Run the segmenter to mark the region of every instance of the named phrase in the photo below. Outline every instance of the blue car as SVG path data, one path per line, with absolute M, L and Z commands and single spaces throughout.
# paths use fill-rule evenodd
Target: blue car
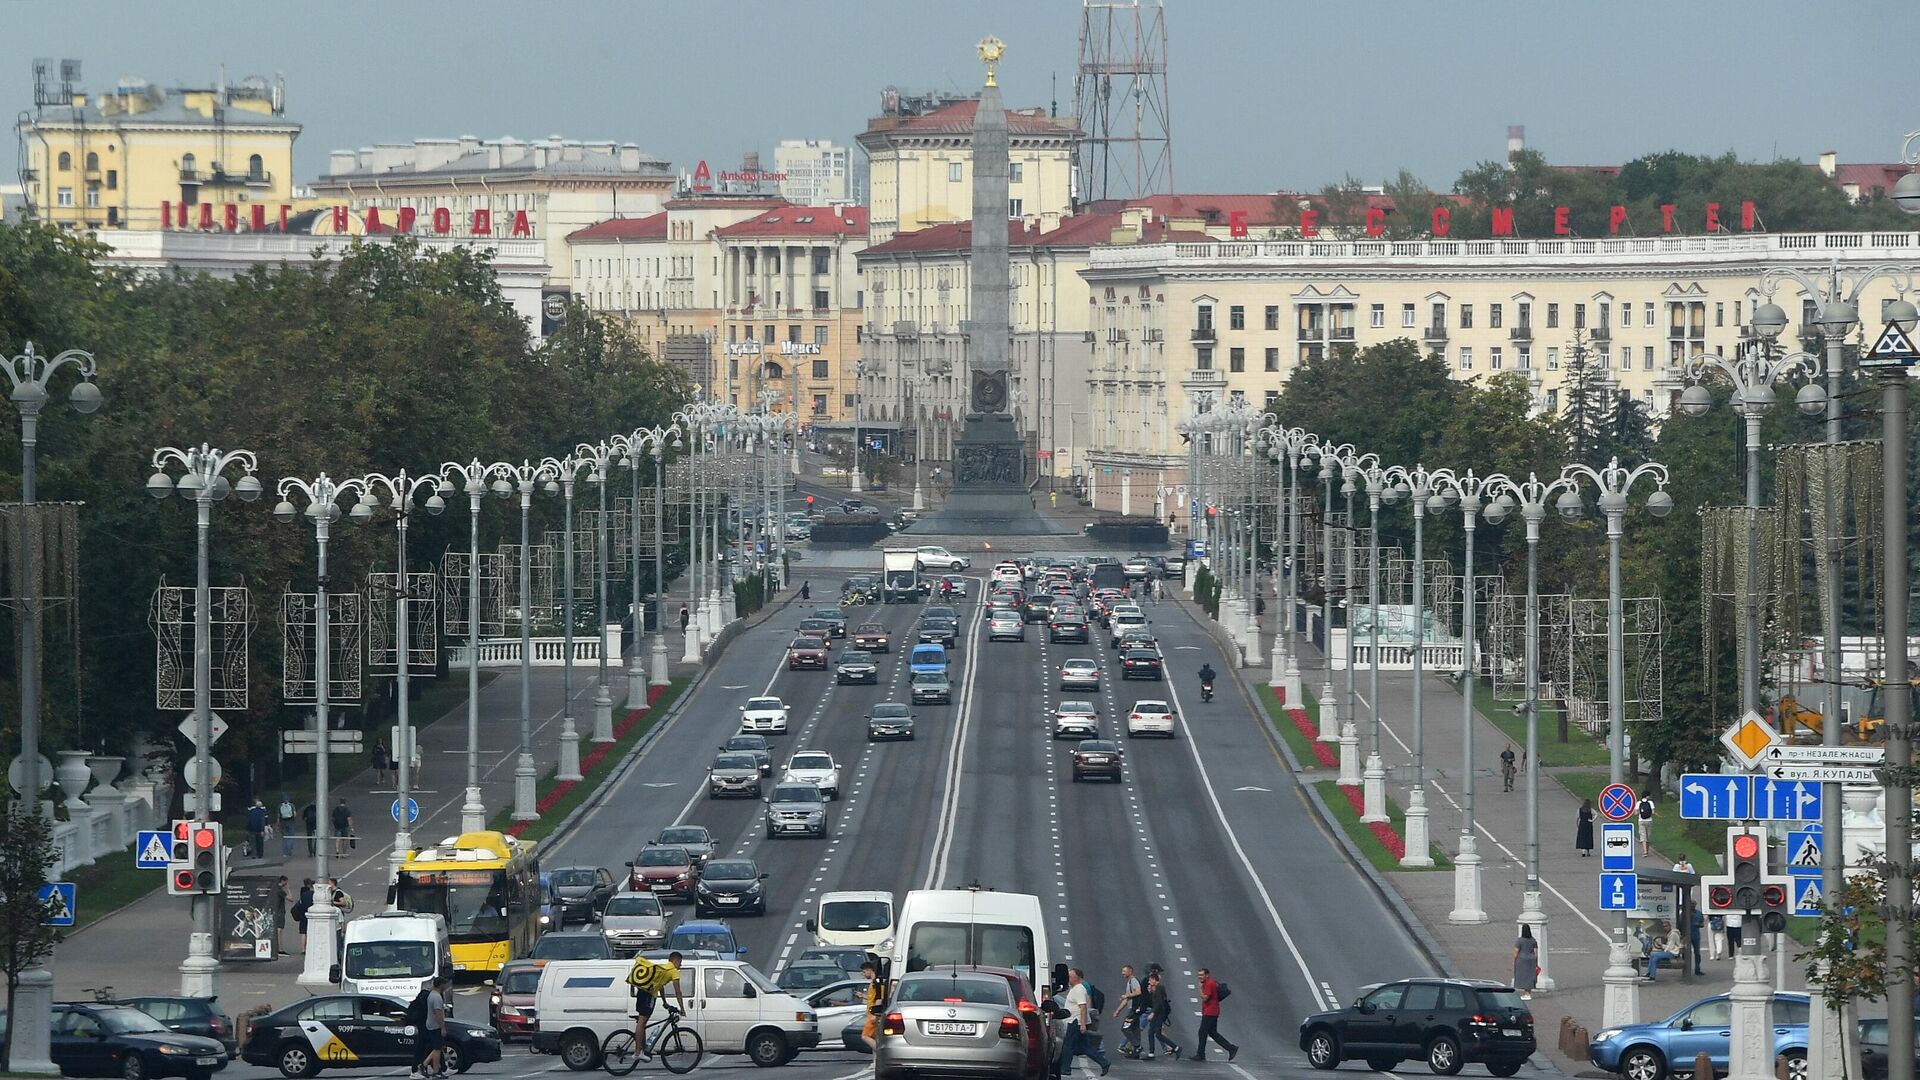
M 1731 1037 L 1731 997 L 1722 994 L 1700 1000 L 1657 1022 L 1602 1029 L 1590 1042 L 1589 1059 L 1598 1068 L 1621 1075 L 1626 1080 L 1663 1080 L 1671 1072 L 1692 1073 L 1698 1053 L 1707 1052 L 1717 1073 L 1724 1074 L 1728 1067 Z M 1787 1080 L 1805 1080 L 1807 1065 L 1809 998 L 1805 993 L 1785 993 L 1773 995 L 1773 1054 L 1786 1060 Z
M 688 920 L 677 925 L 670 932 L 664 948 L 681 952 L 686 955 L 711 954 L 723 957 L 745 956 L 747 948 L 738 942 L 731 928 L 724 922 L 705 920 Z

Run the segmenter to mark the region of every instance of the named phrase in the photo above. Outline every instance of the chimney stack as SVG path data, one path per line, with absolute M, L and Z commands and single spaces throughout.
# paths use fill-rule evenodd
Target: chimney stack
M 1822 152 L 1819 156 L 1819 169 L 1827 179 L 1833 179 L 1837 173 L 1837 152 L 1830 150 Z
M 1510 166 L 1525 148 L 1525 134 L 1523 125 L 1510 125 L 1507 130 L 1507 156 Z

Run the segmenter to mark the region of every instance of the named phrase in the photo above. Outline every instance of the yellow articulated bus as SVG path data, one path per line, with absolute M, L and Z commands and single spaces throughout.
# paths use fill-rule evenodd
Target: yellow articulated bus
M 453 970 L 458 975 L 495 974 L 507 961 L 529 955 L 540 930 L 539 920 L 542 904 L 538 862 L 533 844 L 495 831 L 468 832 L 412 853 L 399 871 L 396 892 L 398 910 L 443 916 L 448 928 Z

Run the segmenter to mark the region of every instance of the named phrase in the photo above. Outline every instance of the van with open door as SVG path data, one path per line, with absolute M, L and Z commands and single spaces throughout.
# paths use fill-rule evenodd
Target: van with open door
M 816 916 L 807 920 L 806 927 L 821 946 L 857 947 L 876 951 L 894 935 L 894 898 L 890 891 L 836 891 L 822 894 L 818 902 Z

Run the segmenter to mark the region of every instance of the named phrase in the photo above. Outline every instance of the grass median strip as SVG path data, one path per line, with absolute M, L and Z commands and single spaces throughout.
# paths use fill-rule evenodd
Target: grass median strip
M 1310 693 L 1303 691 L 1304 708 L 1290 709 L 1282 705 L 1271 687 L 1264 687 L 1259 690 L 1259 697 L 1271 721 L 1302 767 L 1309 769 L 1317 767 L 1334 768 L 1338 763 L 1333 744 L 1318 741 L 1314 717 L 1318 715 L 1317 704 Z
M 513 822 L 511 805 L 496 815 L 491 827 L 527 840 L 535 841 L 547 838 L 560 823 L 604 783 L 616 765 L 671 707 L 685 690 L 689 679 L 674 678 L 668 686 L 650 688 L 648 710 L 629 712 L 615 724 L 615 739 L 612 743 L 592 744 L 581 760 L 582 779 L 578 781 L 557 780 L 557 766 L 543 778 L 538 787 L 535 806 L 541 817 L 533 822 Z
M 1359 787 L 1343 787 L 1335 781 L 1320 781 L 1315 786 L 1342 826 L 1377 869 L 1383 872 L 1420 872 L 1414 868 L 1402 867 L 1400 860 L 1404 853 L 1405 820 L 1403 811 L 1391 799 L 1387 800 L 1388 822 L 1373 824 L 1361 822 L 1362 793 Z M 1430 845 L 1431 870 L 1448 869 L 1450 865 L 1439 847 Z

